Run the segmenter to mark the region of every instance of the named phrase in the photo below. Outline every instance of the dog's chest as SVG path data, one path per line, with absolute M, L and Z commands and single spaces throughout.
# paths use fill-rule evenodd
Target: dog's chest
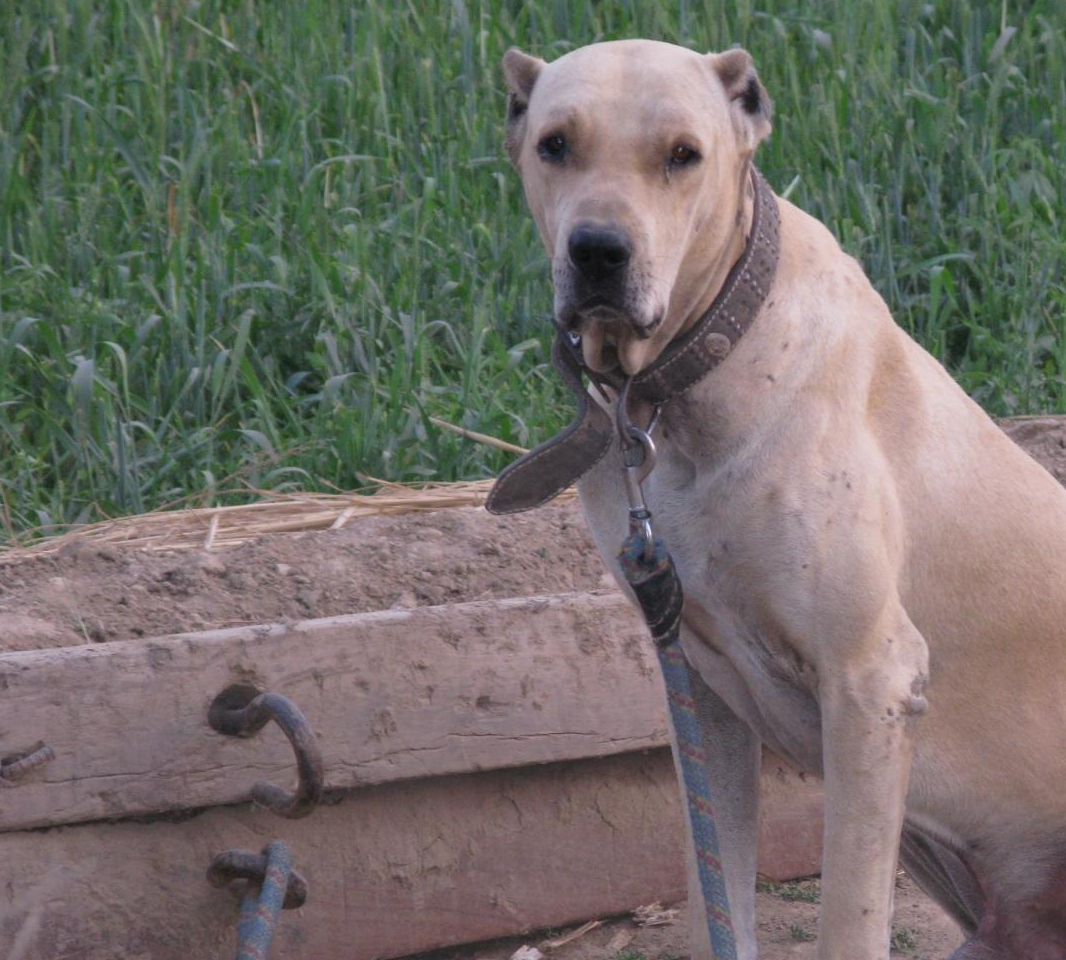
M 814 673 L 790 641 L 787 623 L 779 622 L 761 600 L 767 582 L 767 557 L 760 555 L 763 547 L 752 543 L 759 540 L 758 531 L 747 530 L 744 518 L 732 510 L 731 496 L 716 483 L 698 482 L 679 486 L 666 468 L 656 482 L 649 485 L 647 496 L 657 534 L 662 537 L 673 557 L 685 592 L 687 621 L 707 645 L 728 658 L 757 685 L 763 676 L 809 690 L 814 683 Z
M 644 485 L 645 498 L 652 513 L 655 534 L 662 538 L 674 559 L 685 594 L 684 622 L 706 653 L 686 650 L 705 680 L 761 737 L 801 767 L 816 772 L 820 764 L 820 724 L 815 692 L 818 677 L 790 640 L 787 622 L 778 622 L 760 596 L 766 588 L 767 563 L 773 564 L 773 544 L 760 542 L 771 535 L 752 511 L 744 464 L 725 462 L 710 469 L 672 451 L 668 443 L 660 443 L 659 463 Z M 620 577 L 614 558 L 627 529 L 626 497 L 617 453 L 613 450 L 580 485 L 585 513 L 602 556 Z

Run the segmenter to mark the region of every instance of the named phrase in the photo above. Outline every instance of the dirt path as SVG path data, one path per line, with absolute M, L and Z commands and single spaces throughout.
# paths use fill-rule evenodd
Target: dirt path
M 640 927 L 631 917 L 615 918 L 562 946 L 551 949 L 552 944 L 581 929 L 554 930 L 523 938 L 516 938 L 425 955 L 412 960 L 508 960 L 523 946 L 536 947 L 552 960 L 688 960 L 688 945 L 683 916 L 684 904 L 678 904 L 678 920 L 665 925 Z M 757 912 L 761 960 L 812 960 L 816 957 L 819 884 L 816 879 L 783 884 L 760 884 L 757 896 Z M 919 960 L 943 960 L 962 942 L 957 926 L 902 873 L 897 882 L 892 957 Z

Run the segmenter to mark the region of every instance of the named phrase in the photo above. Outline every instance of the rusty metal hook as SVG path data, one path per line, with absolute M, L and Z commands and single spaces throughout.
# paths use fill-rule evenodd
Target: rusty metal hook
M 272 845 L 268 845 L 261 853 L 235 849 L 223 852 L 214 857 L 207 871 L 207 879 L 213 887 L 222 888 L 237 880 L 247 881 L 249 887 L 262 884 L 266 878 L 269 865 L 269 855 Z M 306 880 L 298 871 L 290 868 L 281 909 L 295 909 L 303 906 L 307 899 L 308 891 Z
M 306 881 L 293 870 L 293 857 L 286 845 L 278 840 L 266 845 L 261 854 L 232 849 L 215 857 L 206 873 L 209 881 L 214 887 L 221 887 L 236 879 L 246 879 L 241 899 L 236 960 L 264 960 L 268 957 L 280 911 L 302 907 L 307 895 Z
M 316 737 L 304 715 L 288 697 L 274 693 L 260 693 L 251 686 L 235 685 L 225 689 L 216 697 L 209 710 L 208 721 L 213 729 L 227 736 L 251 737 L 272 720 L 282 729 L 292 746 L 296 757 L 299 779 L 297 790 L 293 792 L 265 782 L 257 783 L 252 790 L 252 800 L 285 818 L 296 819 L 309 815 L 321 800 L 324 788 L 324 767 Z
M 31 770 L 55 759 L 56 754 L 53 748 L 41 742 L 31 749 L 0 760 L 0 786 L 13 786 L 15 782 Z

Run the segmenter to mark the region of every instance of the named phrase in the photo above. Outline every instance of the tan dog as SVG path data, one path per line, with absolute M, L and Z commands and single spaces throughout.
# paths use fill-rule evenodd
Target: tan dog
M 899 329 L 859 268 L 819 223 L 780 198 L 780 256 L 767 298 L 730 354 L 693 388 L 664 404 L 655 432 L 660 462 L 644 486 L 657 529 L 674 555 L 685 590 L 683 649 L 705 682 L 699 693 L 740 958 L 755 958 L 754 887 L 759 742 L 825 780 L 826 816 L 819 954 L 825 960 L 887 959 L 897 858 L 958 921 L 969 937 L 957 960 L 1058 960 L 1066 957 L 1066 491 L 1008 439 L 929 356 Z M 510 95 L 508 147 L 552 262 L 557 322 L 578 335 L 587 369 L 632 375 L 644 370 L 706 311 L 744 247 L 752 215 L 750 157 L 769 130 L 769 100 L 742 50 L 706 56 L 662 43 L 628 41 L 581 48 L 549 64 L 512 49 L 504 60 Z M 628 520 L 617 444 L 580 483 L 581 499 L 601 552 L 611 565 Z M 710 955 L 702 918 L 696 918 L 694 957 Z

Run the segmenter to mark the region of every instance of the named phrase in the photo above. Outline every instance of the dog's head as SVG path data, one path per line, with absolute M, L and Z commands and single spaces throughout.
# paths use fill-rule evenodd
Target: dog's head
M 580 48 L 549 64 L 512 48 L 503 59 L 509 92 L 506 150 L 522 177 L 529 206 L 552 261 L 556 319 L 564 328 L 581 334 L 585 361 L 594 371 L 621 369 L 630 376 L 647 366 L 707 306 L 743 242 L 741 217 L 748 164 L 756 145 L 770 132 L 770 103 L 745 50 L 703 56 L 680 47 L 649 41 L 620 41 Z

